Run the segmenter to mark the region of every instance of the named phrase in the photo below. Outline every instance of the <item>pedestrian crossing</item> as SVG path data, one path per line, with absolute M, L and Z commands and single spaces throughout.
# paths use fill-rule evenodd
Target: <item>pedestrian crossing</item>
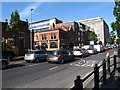
M 102 61 L 94 60 L 80 60 L 80 61 L 73 64 L 74 66 L 79 67 L 79 66 L 86 67 L 94 67 L 95 64 L 98 64 L 98 66 L 102 64 Z

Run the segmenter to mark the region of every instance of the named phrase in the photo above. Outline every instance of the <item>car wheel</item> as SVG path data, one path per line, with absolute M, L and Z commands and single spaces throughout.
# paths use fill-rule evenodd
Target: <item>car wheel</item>
M 5 69 L 7 67 L 7 63 L 6 62 L 2 62 L 2 69 Z
M 31 61 L 26 60 L 26 62 L 30 63 L 29 62 Z
M 49 61 L 48 61 L 48 63 L 53 63 Z
M 34 62 L 37 63 L 40 61 L 39 58 L 36 58 Z
M 73 56 L 72 61 L 75 61 L 75 56 Z
M 60 62 L 62 64 L 64 64 L 64 59 L 62 58 Z

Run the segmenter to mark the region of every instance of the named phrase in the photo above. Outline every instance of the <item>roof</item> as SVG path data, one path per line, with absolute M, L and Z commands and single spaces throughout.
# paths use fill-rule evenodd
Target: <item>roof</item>
M 102 17 L 95 17 L 97 18 L 92 18 L 80 20 L 79 20 L 75 22 L 83 21 L 87 21 L 96 20 L 100 19 L 103 20 Z
M 60 20 L 58 19 L 54 17 L 55 18 L 51 18 L 38 21 L 34 22 L 31 23 L 33 24 L 43 22 L 48 21 L 52 19 L 55 19 Z

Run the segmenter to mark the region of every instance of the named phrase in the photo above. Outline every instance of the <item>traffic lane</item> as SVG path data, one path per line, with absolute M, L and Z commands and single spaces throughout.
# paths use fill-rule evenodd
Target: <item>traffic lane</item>
M 95 54 L 91 55 L 90 56 L 81 58 L 77 57 L 76 59 L 88 61 L 88 60 L 92 60 L 100 62 L 101 61 L 105 59 L 106 58 L 106 54 L 109 53 L 110 56 L 113 56 L 114 52 L 117 52 L 117 48 L 115 48 L 113 49 L 107 50 L 107 51 Z M 75 61 L 74 63 L 76 63 Z
M 22 75 L 19 74 L 17 75 L 21 77 L 17 77 L 16 76 L 15 81 L 13 79 L 9 80 L 7 80 L 7 82 L 5 82 L 4 81 L 3 86 L 4 84 L 5 83 L 5 86 L 2 87 L 9 88 L 9 87 L 13 88 L 22 87 L 20 88 L 27 86 L 31 87 L 32 89 L 33 85 L 32 88 L 31 85 L 37 81 L 39 81 L 42 83 L 38 83 L 41 85 L 35 85 L 35 87 L 39 87 L 38 86 L 42 88 L 44 86 L 39 86 L 42 85 L 44 85 L 48 82 L 44 81 L 46 82 L 43 82 L 44 79 L 48 78 L 48 80 L 49 84 L 46 87 L 46 88 L 51 87 L 55 87 L 54 85 L 55 83 L 58 88 L 59 86 L 62 87 L 64 86 L 64 88 L 72 86 L 70 85 L 73 84 L 74 79 L 72 78 L 75 78 L 77 74 L 78 75 L 85 76 L 89 71 L 90 73 L 90 69 L 92 70 L 92 68 L 87 68 L 85 70 L 85 67 L 81 67 L 71 66 L 70 63 L 67 63 L 62 65 L 58 64 L 46 64 L 49 65 L 56 65 L 50 68 L 45 70 L 46 69 L 41 70 L 37 70 L 33 72 L 33 71 L 34 70 L 30 70 L 32 71 L 32 73 L 31 73 L 26 72 L 26 70 L 24 68 L 25 72 L 27 73 L 22 73 L 24 74 Z M 70 74 L 71 78 L 71 79 L 68 79 L 69 77 L 65 79 L 64 75 L 67 76 L 65 75 L 69 74 L 68 77 Z M 55 77 L 53 76 L 57 74 L 55 73 L 60 73 L 56 75 L 58 76 L 56 77 Z M 60 79 L 60 82 L 56 83 L 58 79 Z M 64 83 L 63 85 L 64 78 L 66 81 L 65 80 L 66 84 Z M 33 64 L 31 68 L 34 68 Z M 8 79 L 11 78 L 11 77 L 12 76 L 8 77 Z M 37 69 L 39 68 L 37 65 Z M 10 83 L 8 82 L 12 82 L 13 83 Z M 74 74 L 74 75 L 71 74 L 75 73 Z M 14 76 L 14 75 L 15 74 L 11 75 Z M 7 84 L 6 86 L 6 83 L 9 83 Z M 53 81 L 52 83 L 50 82 Z M 16 70 L 15 68 L 14 70 Z M 34 75 L 34 79 L 33 77 Z M 54 79 L 52 78 L 54 77 Z M 27 77 L 26 75 L 27 74 Z M 59 77 L 61 78 L 58 78 Z
M 93 68 L 81 67 L 77 67 L 72 65 L 66 64 L 65 65 L 61 65 L 60 67 L 50 70 L 47 72 L 50 74 L 46 76 L 45 77 L 36 79 L 28 83 L 26 83 L 26 85 L 21 86 L 24 88 L 69 88 L 73 86 L 74 82 L 74 79 L 75 81 L 77 75 L 79 75 L 83 78 L 87 73 L 93 70 Z M 50 71 L 52 74 L 49 73 Z
M 47 64 L 43 63 L 42 62 L 43 66 L 41 65 L 37 65 L 35 66 L 34 64 L 30 66 L 32 67 L 27 68 L 29 67 L 25 66 L 27 67 L 23 67 L 18 69 L 7 70 L 9 71 L 12 71 L 13 74 L 9 75 L 11 72 L 6 73 L 2 73 L 5 75 L 9 74 L 8 75 L 7 77 L 3 77 L 4 80 L 2 81 L 7 80 L 7 82 L 2 82 L 4 83 L 2 84 L 6 86 L 4 87 L 8 86 L 6 87 L 19 87 L 27 83 L 38 80 L 38 79 L 42 79 L 43 78 L 48 77 L 53 74 L 56 73 L 60 72 L 64 70 L 65 70 L 70 67 L 74 67 L 75 66 L 71 66 L 70 63 L 63 64 L 61 68 L 60 66 L 62 65 L 56 64 L 51 64 L 45 63 Z M 10 84 L 9 82 L 9 81 L 14 83 Z M 6 83 L 8 82 L 8 85 L 5 85 Z M 56 76 L 55 78 L 57 79 Z M 87 56 L 86 58 L 88 58 Z M 46 67 L 43 67 L 44 66 Z M 84 69 L 83 70 L 84 72 Z M 88 71 L 89 73 L 89 70 Z
M 24 67 L 18 68 L 10 69 L 3 71 L 3 88 L 13 88 L 22 87 L 22 86 L 27 84 L 28 83 L 32 82 L 33 81 L 37 81 L 35 80 L 41 79 L 48 76 L 48 77 L 53 74 L 56 73 L 63 71 L 64 71 L 68 68 L 73 66 L 69 66 L 71 65 L 68 63 L 62 65 L 60 64 L 49 64 L 46 62 L 44 63 L 32 64 Z M 56 76 L 55 78 L 57 78 Z
M 13 87 L 11 88 L 16 87 L 29 82 L 35 79 L 41 77 L 39 76 L 44 77 L 44 73 L 43 75 L 44 71 L 47 75 L 47 71 L 51 68 L 59 65 L 55 64 L 49 64 L 46 62 L 44 63 L 30 64 L 26 66 L 18 68 L 7 69 L 2 71 L 2 79 L 3 87 L 7 87 L 5 88 L 9 87 Z

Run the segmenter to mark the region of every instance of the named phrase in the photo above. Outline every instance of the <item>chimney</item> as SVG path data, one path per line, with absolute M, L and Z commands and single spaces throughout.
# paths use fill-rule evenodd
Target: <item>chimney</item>
M 8 19 L 5 19 L 5 21 L 8 25 Z
M 28 19 L 26 19 L 26 22 L 28 22 Z
M 53 29 L 55 29 L 55 24 L 53 22 Z

